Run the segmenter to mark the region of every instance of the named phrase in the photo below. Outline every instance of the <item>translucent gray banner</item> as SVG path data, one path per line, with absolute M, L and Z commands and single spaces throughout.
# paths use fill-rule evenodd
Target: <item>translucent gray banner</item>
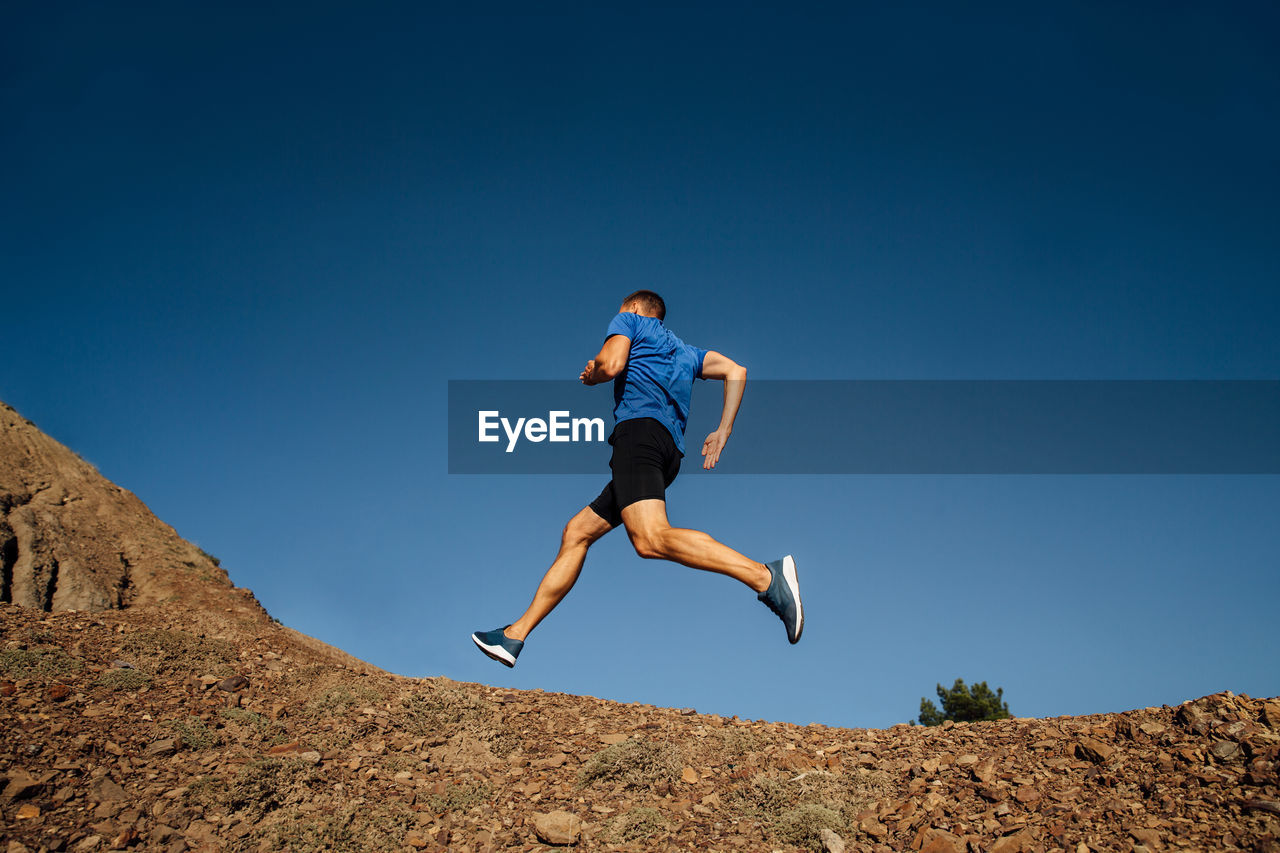
M 1280 381 L 1057 381 L 919 380 L 749 381 L 735 428 L 715 474 L 1280 474 Z M 448 469 L 450 474 L 607 474 L 611 448 L 606 441 L 612 430 L 613 385 L 586 387 L 574 381 L 500 381 L 454 380 L 448 383 Z M 684 473 L 701 472 L 699 451 L 704 437 L 716 427 L 720 416 L 721 382 L 697 382 L 687 435 Z

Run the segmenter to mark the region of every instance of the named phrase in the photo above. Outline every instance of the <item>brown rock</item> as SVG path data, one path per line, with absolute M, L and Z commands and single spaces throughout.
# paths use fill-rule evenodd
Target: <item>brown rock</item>
M 874 815 L 870 815 L 859 821 L 859 829 L 864 833 L 878 841 L 882 840 L 888 833 L 887 828 Z
M 177 741 L 173 738 L 167 738 L 155 741 L 148 745 L 144 753 L 147 757 L 163 757 L 171 755 L 175 753 L 177 749 Z
M 1138 828 L 1130 830 L 1130 834 L 1135 841 L 1151 850 L 1160 850 L 1163 846 L 1161 841 L 1160 834 L 1156 829 L 1146 828 Z
M 247 688 L 249 685 L 249 679 L 242 675 L 234 675 L 217 682 L 217 688 L 224 691 L 233 692 Z
M 42 812 L 38 805 L 28 803 L 19 807 L 15 814 L 16 820 L 28 820 L 38 818 Z
M 410 832 L 404 838 L 405 844 L 416 849 L 421 849 L 425 848 L 429 845 L 429 841 L 422 835 L 416 832 Z
M 935 828 L 926 830 L 923 836 L 920 853 L 966 853 L 967 845 L 963 839 L 947 831 Z
M 580 836 L 582 826 L 581 821 L 577 816 L 562 810 L 556 810 L 546 814 L 536 814 L 534 818 L 536 836 L 545 843 L 560 846 L 575 844 Z
M 93 784 L 90 791 L 91 798 L 98 802 L 117 802 L 126 800 L 127 795 L 121 786 L 107 777 L 103 777 Z
M 53 702 L 62 702 L 71 696 L 72 692 L 71 688 L 63 684 L 56 684 L 49 687 L 46 693 L 47 698 Z
M 1241 803 L 1242 807 L 1249 810 L 1265 812 L 1275 815 L 1280 816 L 1280 802 L 1273 801 L 1255 798 L 1243 800 Z
M 1080 738 L 1075 747 L 1075 753 L 1078 757 L 1096 764 L 1105 763 L 1116 752 L 1114 748 L 1098 740 L 1086 736 Z
M 689 784 L 696 784 L 699 780 L 699 776 L 697 772 L 694 768 L 686 766 L 682 772 L 682 781 Z
M 15 769 L 8 772 L 8 782 L 0 796 L 7 801 L 19 800 L 31 797 L 38 793 L 43 786 L 43 782 L 22 769 Z
M 1025 805 L 1029 805 L 1038 801 L 1041 799 L 1041 794 L 1037 789 L 1030 785 L 1026 785 L 1018 787 L 1014 796 L 1017 801 Z
M 973 778 L 980 782 L 989 783 L 996 777 L 996 761 L 992 758 L 986 758 L 974 765 L 971 771 Z
M 1210 749 L 1211 753 L 1217 760 L 1227 762 L 1237 759 L 1241 756 L 1240 745 L 1232 741 L 1216 741 Z
M 989 853 L 1026 853 L 1032 846 L 1034 842 L 1030 834 L 1026 829 L 1010 834 L 996 840 L 989 849 Z
M 845 853 L 846 846 L 842 838 L 832 830 L 823 826 L 820 830 L 820 840 L 826 853 Z
M 301 752 L 305 750 L 301 743 L 297 741 L 293 741 L 287 743 L 275 745 L 267 749 L 267 753 L 271 755 L 281 755 Z

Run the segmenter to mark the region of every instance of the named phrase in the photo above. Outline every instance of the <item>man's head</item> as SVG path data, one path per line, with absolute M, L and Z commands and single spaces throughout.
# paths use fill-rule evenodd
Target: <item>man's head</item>
M 655 292 L 648 290 L 639 290 L 625 297 L 620 310 L 625 313 L 635 313 L 644 316 L 654 317 L 660 320 L 665 320 L 665 304 L 662 298 Z

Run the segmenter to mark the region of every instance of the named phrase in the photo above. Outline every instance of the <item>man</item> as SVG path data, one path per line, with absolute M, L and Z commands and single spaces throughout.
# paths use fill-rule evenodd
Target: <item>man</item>
M 613 478 L 596 499 L 567 522 L 558 555 L 541 582 L 530 605 L 520 619 L 502 629 L 473 633 L 472 639 L 484 654 L 512 668 L 529 633 L 556 607 L 577 581 L 590 545 L 622 523 L 638 555 L 643 558 L 671 560 L 693 568 L 725 574 L 751 587 L 762 601 L 783 620 L 790 643 L 799 641 L 804 622 L 795 564 L 791 555 L 767 564 L 755 562 L 700 531 L 671 527 L 666 514 L 665 490 L 677 476 L 684 451 L 684 438 L 694 378 L 724 380 L 723 408 L 720 424 L 703 443 L 704 470 L 714 468 L 729 438 L 744 391 L 746 369 L 724 355 L 687 345 L 664 326 L 665 304 L 658 294 L 643 289 L 626 297 L 617 316 L 611 321 L 601 352 L 586 365 L 579 378 L 586 386 L 614 380 L 615 428 L 611 437 Z

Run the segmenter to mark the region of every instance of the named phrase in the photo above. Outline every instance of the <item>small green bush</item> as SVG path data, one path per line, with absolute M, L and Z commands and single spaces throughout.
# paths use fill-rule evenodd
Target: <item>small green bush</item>
M 185 794 L 187 800 L 203 807 L 222 806 L 226 798 L 228 786 L 224 780 L 211 776 L 201 776 L 189 785 Z
M 114 691 L 135 691 L 147 687 L 151 684 L 151 677 L 137 669 L 125 669 L 111 669 L 103 672 L 95 682 L 95 685 Z
M 782 777 L 763 773 L 757 774 L 731 795 L 730 801 L 737 810 L 770 826 L 775 837 L 798 844 L 809 844 L 813 841 L 796 840 L 804 835 L 803 826 L 822 818 L 832 830 L 841 831 L 829 818 L 832 814 L 841 826 L 847 826 L 874 801 L 891 795 L 894 783 L 891 777 L 882 771 L 857 768 L 844 773 L 834 773 L 823 770 L 813 770 L 791 777 Z M 816 835 L 821 825 L 812 830 Z
M 19 649 L 15 648 L 0 650 L 0 671 L 12 678 L 66 678 L 79 672 L 83 667 L 83 662 L 71 656 L 60 647 L 34 649 Z
M 233 812 L 244 810 L 247 820 L 256 821 L 275 809 L 294 804 L 310 798 L 309 784 L 317 778 L 313 769 L 298 759 L 267 758 L 244 766 L 228 785 L 221 803 L 229 810 Z
M 670 828 L 658 810 L 650 807 L 637 807 L 627 811 L 610 822 L 607 833 L 615 842 L 622 843 L 645 840 L 661 833 L 669 831 Z
M 490 796 L 491 790 L 487 784 L 476 782 L 465 782 L 448 785 L 443 794 L 433 794 L 426 799 L 426 804 L 429 811 L 437 813 L 464 811 L 474 806 L 487 802 Z
M 220 736 L 197 717 L 191 717 L 184 720 L 171 721 L 166 725 L 187 748 L 198 750 L 207 749 L 217 746 L 222 742 Z
M 279 724 L 258 713 L 242 708 L 233 707 L 224 709 L 219 712 L 220 717 L 231 725 L 229 731 L 233 736 L 246 736 L 261 739 L 268 738 L 275 739 L 286 734 L 284 728 Z M 287 738 L 280 742 L 288 742 Z
M 374 690 L 361 686 L 352 687 L 339 686 L 328 689 L 307 703 L 304 709 L 307 714 L 313 717 L 329 716 L 342 714 L 359 705 L 366 705 L 380 701 L 382 697 Z
M 129 653 L 155 663 L 155 668 L 187 674 L 205 674 L 230 675 L 235 674 L 234 665 L 238 660 L 238 651 L 235 645 L 227 641 L 193 635 L 183 631 L 160 629 L 148 629 L 128 635 L 122 645 Z
M 362 805 L 348 805 L 334 812 L 318 817 L 313 813 L 304 815 L 293 808 L 282 809 L 272 816 L 271 825 L 260 827 L 253 835 L 264 843 L 257 849 L 285 850 L 291 853 L 358 853 L 374 850 L 394 850 L 402 848 L 404 835 L 416 825 L 411 811 L 394 804 L 376 805 L 367 803 Z
M 518 745 L 518 736 L 504 725 L 500 716 L 491 705 L 462 688 L 433 685 L 425 689 L 416 690 L 402 701 L 402 717 L 405 728 L 418 735 L 448 739 L 456 735 L 468 736 L 486 744 L 493 754 L 504 757 Z
M 607 747 L 589 758 L 579 773 L 579 785 L 585 786 L 597 781 L 619 781 L 629 787 L 647 787 L 659 781 L 675 782 L 679 777 L 683 763 L 681 751 L 671 744 L 640 740 L 629 740 Z
M 757 773 L 744 785 L 733 791 L 732 799 L 738 808 L 748 816 L 770 822 L 798 800 L 799 791 L 788 791 L 782 779 L 765 773 Z

